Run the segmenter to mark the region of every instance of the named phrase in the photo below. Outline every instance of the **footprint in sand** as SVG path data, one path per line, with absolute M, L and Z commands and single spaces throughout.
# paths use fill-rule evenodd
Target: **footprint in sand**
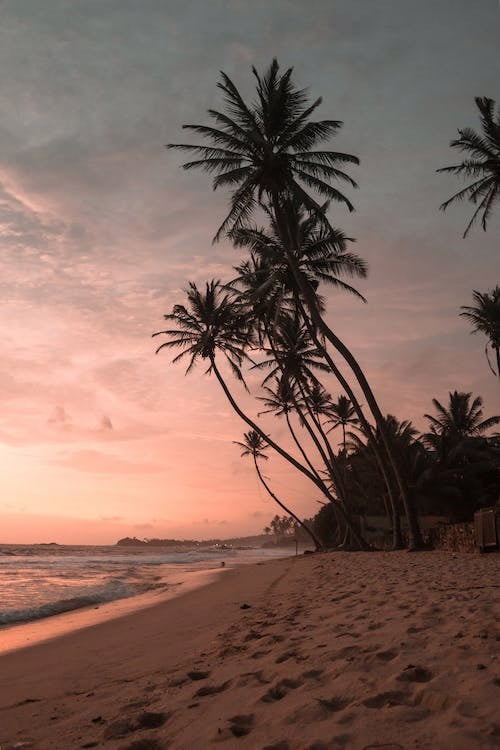
M 196 681 L 203 680 L 209 677 L 211 673 L 207 671 L 194 670 L 187 673 L 188 678 L 192 680 L 192 681 Z
M 264 637 L 264 634 L 263 634 L 258 631 L 254 630 L 250 630 L 248 634 L 245 636 L 244 641 L 247 642 L 260 639 Z
M 267 678 L 262 670 L 254 672 L 250 672 L 242 674 L 239 679 L 237 685 L 238 687 L 242 687 L 256 685 L 263 685 L 271 683 L 271 678 Z
M 143 738 L 121 747 L 120 750 L 165 750 L 168 746 L 162 743 L 154 738 L 149 739 L 147 738 Z
M 363 705 L 369 708 L 376 708 L 389 707 L 399 705 L 404 705 L 406 697 L 405 693 L 398 691 L 387 691 L 368 698 L 362 701 Z
M 399 681 L 403 681 L 423 683 L 428 682 L 434 677 L 431 671 L 425 668 L 409 664 L 405 669 L 396 679 Z
M 375 656 L 382 661 L 390 661 L 394 659 L 398 656 L 398 652 L 394 649 L 388 649 L 386 650 L 375 652 Z
M 284 678 L 277 683 L 264 694 L 261 699 L 264 702 L 274 702 L 282 699 L 292 690 L 297 688 L 303 684 L 301 680 L 297 680 L 286 678 Z
M 282 654 L 276 658 L 275 663 L 278 664 L 282 663 L 292 658 L 296 658 L 297 656 L 297 652 L 295 651 L 287 651 Z
M 322 669 L 311 669 L 313 670 L 308 670 L 304 672 L 303 672 L 301 676 L 306 679 L 318 680 L 324 672 L 324 670 Z
M 238 737 L 242 737 L 248 735 L 251 731 L 255 722 L 255 717 L 253 713 L 248 715 L 236 715 L 228 720 L 230 725 L 229 728 L 233 736 Z
M 275 743 L 268 745 L 264 746 L 262 750 L 290 750 L 290 746 L 287 740 L 282 740 Z
M 152 728 L 158 728 L 164 724 L 172 714 L 164 712 L 143 712 L 137 716 L 125 719 L 120 719 L 111 723 L 105 730 L 103 735 L 105 740 L 115 739 L 119 739 L 131 733 L 141 729 Z
M 321 698 L 317 699 L 318 704 L 321 709 L 323 713 L 329 714 L 334 713 L 341 711 L 349 705 L 349 701 L 346 699 L 337 697 L 333 697 L 328 699 Z
M 213 695 L 220 693 L 224 691 L 228 688 L 231 683 L 231 680 L 228 680 L 223 683 L 219 685 L 205 686 L 201 688 L 194 694 L 193 698 L 199 697 L 203 697 Z
M 271 650 L 259 650 L 250 655 L 252 659 L 258 659 L 263 657 L 269 654 Z

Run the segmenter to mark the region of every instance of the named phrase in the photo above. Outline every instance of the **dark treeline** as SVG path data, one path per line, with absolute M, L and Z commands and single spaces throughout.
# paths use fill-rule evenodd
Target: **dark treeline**
M 352 240 L 330 222 L 334 204 L 353 211 L 351 200 L 339 187 L 358 187 L 346 170 L 360 163 L 355 155 L 320 148 L 323 143 L 336 135 L 343 124 L 338 120 L 312 120 L 322 99 L 310 100 L 308 93 L 295 87 L 291 68 L 282 73 L 275 59 L 262 77 L 255 69 L 256 97 L 247 104 L 232 81 L 223 72 L 218 86 L 225 102 L 222 111 L 209 110 L 211 124 L 183 126 L 205 143 L 175 143 L 168 147 L 192 154 L 184 169 L 199 168 L 213 175 L 213 187 L 230 189 L 230 209 L 214 239 L 228 238 L 245 255 L 235 267 L 231 283 L 210 280 L 201 288 L 190 282 L 186 301 L 164 316 L 168 327 L 154 335 L 167 336 L 157 351 L 169 347 L 181 349 L 173 361 L 186 360 L 188 373 L 199 360 L 205 361 L 206 373 L 214 376 L 232 407 L 249 429 L 238 447 L 253 461 L 259 480 L 269 495 L 318 547 L 325 546 L 324 535 L 316 532 L 317 524 L 302 522 L 260 469 L 272 450 L 309 481 L 323 504 L 320 514 L 335 531 L 335 545 L 368 548 L 354 519 L 361 514 L 386 513 L 391 522 L 394 548 L 403 547 L 402 516 L 410 549 L 421 549 L 424 545 L 418 519 L 421 512 L 445 512 L 455 519 L 469 518 L 475 508 L 495 502 L 500 489 L 499 434 L 490 435 L 500 417 L 484 417 L 480 396 L 453 390 L 445 404 L 433 399 L 433 412 L 426 415 L 428 430 L 419 435 L 410 422 L 383 414 L 369 381 L 352 351 L 327 322 L 324 288 L 364 299 L 353 284 L 367 275 L 366 262 L 350 248 Z M 486 334 L 497 365 L 500 336 L 500 296 L 494 290 L 463 310 L 475 329 Z M 474 202 L 484 197 L 483 228 L 497 189 L 490 180 L 500 180 L 499 152 L 491 178 L 491 154 L 484 157 L 482 192 L 465 194 Z M 280 443 L 262 427 L 262 414 L 273 414 L 285 423 L 291 440 Z M 242 408 L 228 375 L 255 393 L 255 408 Z M 494 117 L 492 100 L 481 100 L 483 120 Z M 459 167 L 445 168 L 460 174 Z

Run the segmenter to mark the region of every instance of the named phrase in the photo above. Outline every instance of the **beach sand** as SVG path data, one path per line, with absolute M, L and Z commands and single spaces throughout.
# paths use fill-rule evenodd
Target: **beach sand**
M 90 747 L 129 750 L 228 748 L 280 750 L 397 750 L 406 749 L 487 750 L 500 747 L 499 554 L 381 553 L 320 553 L 225 570 L 216 582 L 150 608 L 0 656 L 0 749 L 70 750 Z

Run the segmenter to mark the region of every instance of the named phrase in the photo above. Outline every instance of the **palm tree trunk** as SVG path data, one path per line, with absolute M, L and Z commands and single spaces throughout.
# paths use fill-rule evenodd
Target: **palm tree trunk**
M 408 522 L 410 549 L 423 549 L 424 545 L 416 513 L 412 505 L 409 495 L 393 453 L 390 439 L 386 429 L 384 419 L 374 395 L 362 370 L 354 356 L 347 347 L 333 332 L 323 319 L 319 310 L 316 296 L 305 281 L 298 268 L 293 253 L 293 248 L 296 243 L 292 233 L 293 228 L 289 226 L 280 209 L 279 195 L 275 192 L 270 195 L 277 226 L 285 249 L 287 261 L 298 290 L 302 296 L 308 309 L 313 324 L 341 355 L 349 365 L 361 389 L 377 425 L 393 472 L 400 492 Z
M 377 424 L 389 461 L 389 465 L 396 480 L 403 503 L 408 523 L 409 533 L 409 549 L 423 549 L 424 545 L 416 514 L 392 452 L 383 417 L 369 385 L 357 362 L 351 353 L 329 328 L 323 320 L 317 308 L 316 301 L 306 299 L 306 303 L 310 312 L 313 325 L 325 336 L 344 357 L 348 363 L 362 389 Z M 375 444 L 373 433 L 350 386 L 342 375 L 315 333 L 313 333 L 313 337 L 330 367 L 349 397 L 365 431 L 368 436 L 372 435 L 373 443 L 373 449 L 380 468 L 385 463 Z M 395 503 L 391 488 L 384 468 L 387 486 L 396 513 Z M 306 296 L 310 297 L 309 290 L 304 286 Z
M 381 474 L 385 483 L 392 511 L 393 545 L 393 549 L 400 549 L 404 546 L 402 536 L 396 501 L 386 468 L 385 462 L 381 454 L 373 431 L 365 416 L 357 399 L 349 384 L 331 358 L 327 350 L 318 338 L 316 330 L 310 321 L 305 311 L 302 303 L 299 303 L 302 314 L 312 338 L 333 373 L 343 388 L 350 400 L 355 410 L 366 437 L 371 444 L 371 448 Z
M 361 549 L 366 549 L 370 547 L 353 525 L 348 508 L 344 481 L 336 464 L 336 458 L 333 452 L 329 441 L 321 426 L 320 420 L 315 417 L 304 390 L 308 386 L 297 377 L 296 381 L 308 413 L 314 425 L 323 439 L 329 457 L 327 457 L 316 435 L 295 399 L 293 399 L 294 406 L 299 414 L 327 469 L 329 468 L 336 483 L 337 492 L 344 516 L 344 522 L 348 527 L 354 541 L 361 545 Z M 283 375 L 285 375 L 285 369 L 280 359 L 280 353 L 275 348 L 271 332 L 266 325 L 266 334 L 275 359 Z M 308 465 L 312 468 L 300 445 L 296 442 Z M 316 471 L 312 469 L 322 484 L 326 487 Z M 330 501 L 335 503 L 335 500 L 327 490 Z
M 305 451 L 297 437 L 291 423 L 288 412 L 285 412 L 285 417 L 289 431 L 293 439 L 305 462 L 308 466 L 311 471 L 317 478 L 321 480 L 320 476 L 316 469 L 309 459 Z
M 336 501 L 329 492 L 322 481 L 317 479 L 318 478 L 280 446 L 276 443 L 249 417 L 242 411 L 234 399 L 216 365 L 215 358 L 211 355 L 210 360 L 212 369 L 227 398 L 234 410 L 242 420 L 261 436 L 264 441 L 280 455 L 315 484 L 327 498 L 331 503 Z M 356 533 L 355 540 L 361 549 L 368 549 L 369 547 L 364 539 Z M 347 522 L 344 509 L 337 503 L 336 507 L 339 513 L 343 518 L 344 522 Z
M 313 541 L 317 550 L 322 549 L 322 545 L 317 538 L 312 530 L 281 501 L 278 498 L 272 491 L 264 479 L 260 471 L 255 454 L 253 456 L 255 468 L 260 481 L 268 493 L 277 504 L 303 528 L 311 538 Z

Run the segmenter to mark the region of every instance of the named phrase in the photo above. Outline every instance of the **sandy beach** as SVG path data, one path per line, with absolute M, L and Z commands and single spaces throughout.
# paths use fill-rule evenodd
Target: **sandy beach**
M 274 561 L 227 570 L 215 582 L 150 608 L 0 656 L 0 748 L 33 748 L 37 750 L 103 747 L 122 750 L 199 749 L 215 746 L 267 750 L 406 749 L 487 750 L 500 747 L 499 571 L 500 557 L 435 552 L 401 553 L 326 553 Z

